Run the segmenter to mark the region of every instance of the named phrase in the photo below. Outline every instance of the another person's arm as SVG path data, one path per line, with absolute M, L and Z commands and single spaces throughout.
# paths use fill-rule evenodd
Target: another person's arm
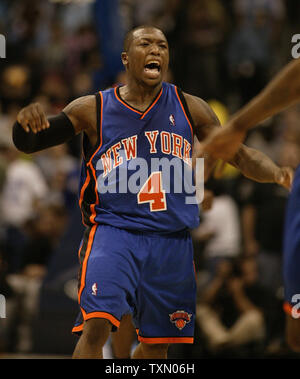
M 216 130 L 211 134 L 207 138 L 203 143 L 200 154 L 207 153 L 216 158 L 227 160 L 233 157 L 238 150 L 245 137 L 248 130 L 269 117 L 274 115 L 299 101 L 300 101 L 300 58 L 286 65 L 270 82 L 262 91 L 247 104 L 234 114 L 228 122 L 222 129 Z
M 289 168 L 279 167 L 268 157 L 263 153 L 257 150 L 248 147 L 244 145 L 240 145 L 238 151 L 229 162 L 231 164 L 240 170 L 243 175 L 257 182 L 276 183 L 290 189 L 293 175 L 293 171 Z M 194 124 L 194 131 L 197 137 L 200 142 L 216 130 L 221 129 L 219 120 L 209 105 L 199 98 L 185 94 L 185 96 Z M 209 153 L 209 168 L 213 167 L 215 160 L 213 154 Z
M 276 183 L 290 190 L 293 178 L 293 170 L 288 167 L 280 167 L 275 164 L 270 158 L 263 153 L 255 149 L 246 146 L 242 144 L 232 160 L 228 162 L 240 170 L 244 176 L 248 178 L 257 182 L 266 183 Z

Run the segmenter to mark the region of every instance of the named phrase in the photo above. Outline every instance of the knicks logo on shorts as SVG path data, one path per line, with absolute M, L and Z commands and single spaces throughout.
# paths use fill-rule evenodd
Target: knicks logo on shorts
M 179 310 L 171 314 L 169 314 L 170 320 L 171 322 L 175 324 L 176 327 L 180 330 L 182 330 L 186 325 L 188 323 L 191 321 L 192 314 L 190 314 L 182 310 Z

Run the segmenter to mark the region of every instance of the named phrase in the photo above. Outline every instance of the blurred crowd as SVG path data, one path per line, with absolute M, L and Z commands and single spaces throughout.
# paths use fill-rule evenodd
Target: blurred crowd
M 166 33 L 170 47 L 170 70 L 168 79 L 184 90 L 208 101 L 223 124 L 231 114 L 261 90 L 278 69 L 291 59 L 291 36 L 299 31 L 300 3 L 296 0 L 107 0 L 117 13 L 119 24 L 111 16 L 109 6 L 101 8 L 98 0 L 72 1 L 2 0 L 0 4 L 0 33 L 6 37 L 6 59 L 0 59 L 0 209 L 0 294 L 5 294 L 7 301 L 7 318 L 0 321 L 4 327 L 0 329 L 0 352 L 32 352 L 32 321 L 39 303 L 39 292 L 53 254 L 69 225 L 73 210 L 77 207 L 77 193 L 81 154 L 81 137 L 74 138 L 70 143 L 25 157 L 15 149 L 11 140 L 11 128 L 19 109 L 31 102 L 40 102 L 48 115 L 56 114 L 73 99 L 124 82 L 124 73 L 118 60 L 114 72 L 108 68 L 110 50 L 106 46 L 115 41 L 99 27 L 99 11 L 108 13 L 101 14 L 117 33 L 120 41 L 128 29 L 141 24 L 156 25 Z M 277 185 L 254 183 L 242 177 L 238 171 L 229 165 L 221 168 L 219 164 L 206 187 L 214 193 L 213 208 L 202 214 L 200 227 L 193 231 L 198 290 L 196 343 L 190 347 L 178 345 L 170 350 L 171 356 L 181 358 L 221 357 L 286 356 L 291 355 L 284 343 L 284 327 L 282 273 L 282 237 L 285 207 L 289 192 Z M 258 126 L 249 135 L 246 144 L 264 152 L 280 165 L 296 167 L 300 161 L 300 107 L 296 106 Z

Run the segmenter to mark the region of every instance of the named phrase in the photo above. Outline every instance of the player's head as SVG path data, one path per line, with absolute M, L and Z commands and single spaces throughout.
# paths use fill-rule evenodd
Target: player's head
M 122 61 L 126 69 L 129 76 L 135 80 L 150 86 L 155 86 L 161 82 L 162 82 L 164 74 L 167 73 L 169 61 L 169 51 L 167 39 L 162 31 L 156 27 L 148 26 L 139 26 L 128 32 L 124 40 L 124 50 L 122 54 Z

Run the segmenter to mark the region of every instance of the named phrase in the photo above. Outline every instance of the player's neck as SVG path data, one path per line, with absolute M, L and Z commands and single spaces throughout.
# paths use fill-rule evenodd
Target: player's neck
M 152 87 L 137 83 L 138 82 L 128 81 L 128 84 L 120 88 L 120 95 L 128 104 L 141 111 L 145 111 L 152 102 L 159 92 L 162 86 L 161 82 L 156 85 Z

